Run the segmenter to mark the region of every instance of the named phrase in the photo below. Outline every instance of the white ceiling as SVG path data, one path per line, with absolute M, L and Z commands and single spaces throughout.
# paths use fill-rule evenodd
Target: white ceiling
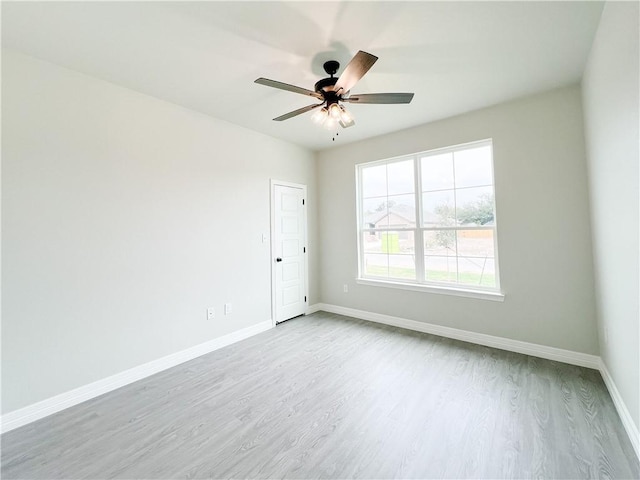
M 248 128 L 316 150 L 418 125 L 539 91 L 580 81 L 602 9 L 601 2 L 339 2 L 2 2 L 2 41 L 4 46 Z M 335 58 L 344 67 L 358 50 L 364 50 L 380 58 L 352 93 L 416 92 L 410 105 L 349 105 L 357 125 L 342 131 L 336 144 L 331 140 L 332 134 L 312 124 L 309 113 L 277 123 L 270 119 L 314 102 L 312 98 L 255 84 L 255 78 L 265 77 L 311 89 L 318 79 L 326 76 L 321 68 L 324 61 Z

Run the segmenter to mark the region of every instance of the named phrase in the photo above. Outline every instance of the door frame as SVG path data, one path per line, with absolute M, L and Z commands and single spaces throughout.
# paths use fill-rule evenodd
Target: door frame
M 307 189 L 307 185 L 284 181 L 270 179 L 270 255 L 271 277 L 271 314 L 272 326 L 276 327 L 276 279 L 275 262 L 276 254 L 275 250 L 276 246 L 274 241 L 275 237 L 275 187 L 280 186 L 296 188 L 302 189 L 305 207 L 308 207 Z M 309 275 L 308 260 L 309 256 L 308 245 L 308 221 L 307 208 L 303 208 L 303 220 L 304 227 L 303 231 L 304 241 L 304 246 L 307 250 L 304 256 L 304 273 L 303 277 L 304 285 L 304 293 L 307 300 L 304 315 L 308 309 L 309 301 Z

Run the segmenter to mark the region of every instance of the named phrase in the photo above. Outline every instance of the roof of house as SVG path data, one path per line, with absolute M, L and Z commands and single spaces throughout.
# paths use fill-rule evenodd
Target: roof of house
M 401 204 L 399 205 L 395 205 L 383 210 L 371 213 L 365 216 L 365 223 L 376 225 L 378 223 L 387 216 L 393 214 L 405 220 L 410 224 L 414 224 L 416 216 L 415 213 L 415 207 Z

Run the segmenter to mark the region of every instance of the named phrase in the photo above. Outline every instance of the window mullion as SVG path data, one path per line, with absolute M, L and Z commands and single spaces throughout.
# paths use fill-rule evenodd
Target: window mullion
M 424 259 L 424 252 L 423 248 L 424 244 L 424 238 L 422 229 L 416 228 L 414 235 L 414 240 L 416 245 L 415 250 L 416 277 L 417 283 L 424 283 L 425 279 L 424 272 L 425 272 Z
M 356 178 L 357 200 L 357 231 L 358 239 L 357 243 L 358 265 L 358 276 L 359 278 L 363 276 L 365 272 L 364 265 L 364 240 L 363 242 L 364 232 L 363 189 L 362 179 L 363 173 L 363 167 L 359 165 L 356 165 Z
M 456 151 L 452 152 L 453 172 L 452 171 L 453 179 L 453 184 L 454 206 L 454 225 L 458 227 L 457 195 L 456 172 Z M 459 283 L 459 268 L 458 245 L 458 233 L 457 228 L 454 231 L 455 258 L 456 268 L 456 283 Z
M 413 156 L 414 162 L 414 180 L 416 212 L 416 227 L 414 235 L 415 267 L 416 265 L 416 281 L 419 283 L 424 283 L 425 279 L 424 252 L 424 239 L 422 227 L 423 225 L 422 199 L 421 174 L 421 167 L 418 155 Z

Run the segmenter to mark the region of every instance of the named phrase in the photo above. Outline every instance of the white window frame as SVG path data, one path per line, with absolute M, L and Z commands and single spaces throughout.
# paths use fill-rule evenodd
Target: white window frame
M 495 201 L 495 185 L 492 138 L 400 156 L 356 165 L 357 228 L 358 266 L 358 277 L 355 281 L 359 284 L 460 296 L 498 301 L 504 301 L 504 294 L 500 288 L 499 266 L 497 238 L 497 219 Z M 421 177 L 421 157 L 461 151 L 488 145 L 491 149 L 491 184 L 494 194 L 494 218 L 493 225 L 486 226 L 424 227 L 423 221 Z M 425 279 L 424 256 L 424 232 L 439 230 L 492 230 L 493 234 L 496 287 L 487 287 L 430 281 Z M 414 193 L 416 217 L 415 222 L 415 227 L 401 228 L 365 228 L 363 216 L 362 179 L 362 173 L 365 168 L 409 160 L 413 160 L 414 169 Z M 398 232 L 405 231 L 414 233 L 416 280 L 407 280 L 366 276 L 364 266 L 364 232 L 382 232 L 392 231 Z

